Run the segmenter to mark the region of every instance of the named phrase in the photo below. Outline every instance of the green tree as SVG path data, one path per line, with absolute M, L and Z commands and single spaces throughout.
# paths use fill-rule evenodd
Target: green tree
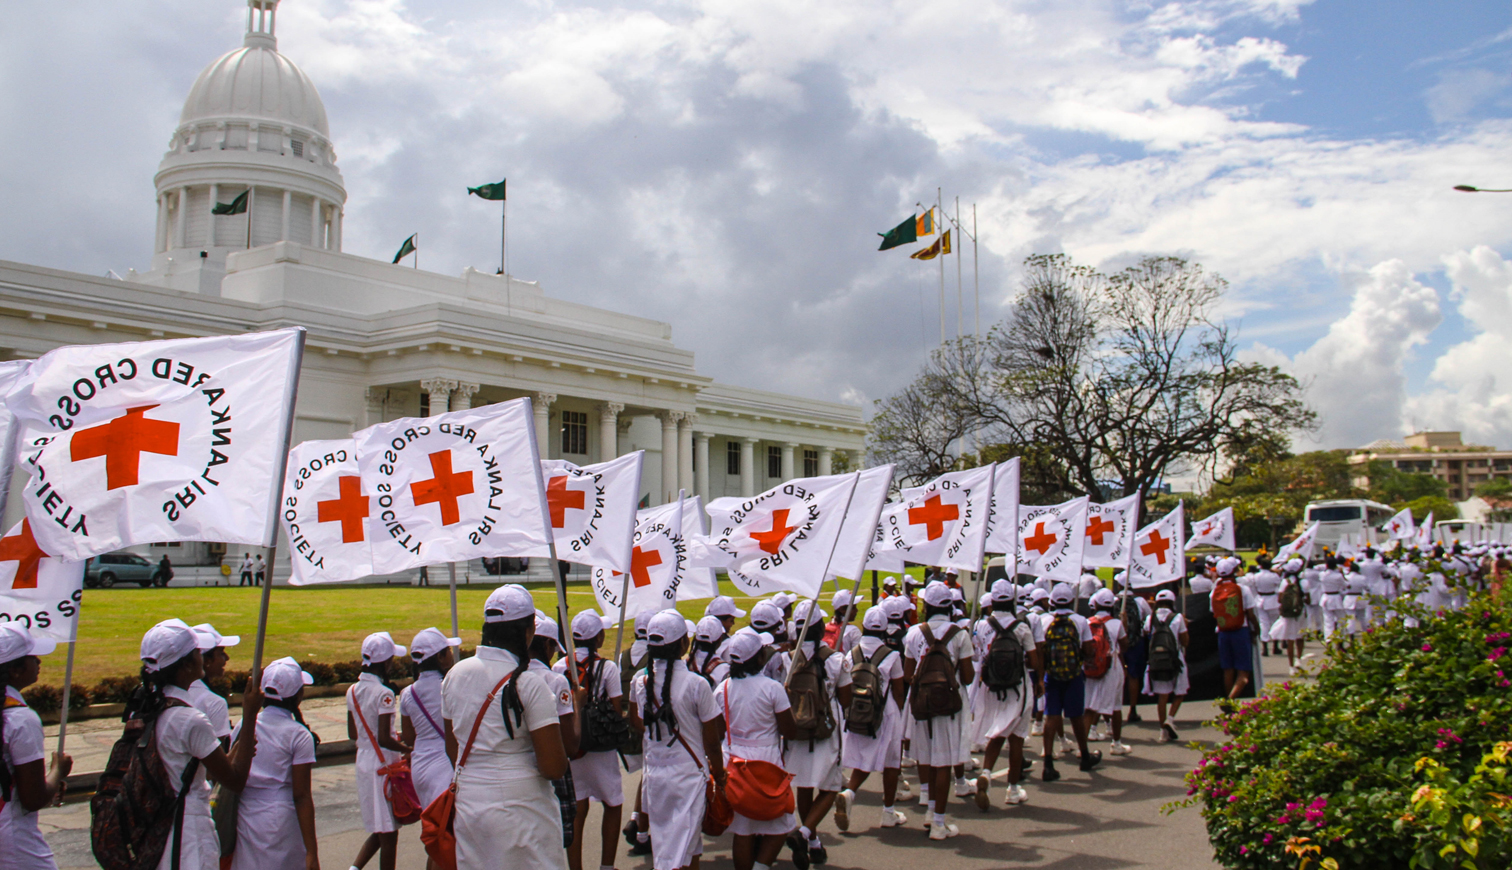
M 1426 520 L 1427 516 L 1432 512 L 1435 522 L 1445 520 L 1454 520 L 1460 517 L 1459 511 L 1454 502 L 1439 496 L 1425 496 L 1403 503 L 1393 504 L 1394 510 L 1411 509 L 1414 521 L 1420 523 Z
M 1512 498 L 1512 481 L 1507 478 L 1494 478 L 1478 484 L 1475 488 L 1475 495 L 1485 499 L 1505 499 Z
M 1431 475 L 1403 472 L 1393 466 L 1389 461 L 1371 460 L 1366 467 L 1370 485 L 1370 498 L 1389 504 L 1411 501 L 1418 498 L 1433 496 L 1447 498 L 1448 492 L 1446 483 Z

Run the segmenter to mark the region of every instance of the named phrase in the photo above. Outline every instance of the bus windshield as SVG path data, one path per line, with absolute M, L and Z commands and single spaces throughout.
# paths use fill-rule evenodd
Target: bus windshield
M 1339 522 L 1360 520 L 1361 516 L 1361 508 L 1357 506 L 1331 506 L 1312 508 L 1308 513 L 1308 522 Z

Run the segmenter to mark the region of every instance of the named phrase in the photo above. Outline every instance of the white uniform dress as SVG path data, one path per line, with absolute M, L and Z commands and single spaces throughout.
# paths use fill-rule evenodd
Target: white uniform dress
M 781 739 L 777 726 L 777 715 L 791 707 L 783 685 L 761 674 L 737 679 L 727 679 L 714 690 L 715 709 L 726 718 L 725 761 L 727 765 L 732 757 L 772 763 L 780 768 L 783 764 Z M 735 835 L 787 834 L 798 826 L 795 814 L 789 813 L 769 821 L 760 821 L 748 818 L 736 812 L 728 830 Z
M 1269 642 L 1275 640 L 1271 635 L 1272 629 L 1279 615 L 1279 604 L 1277 596 L 1281 582 L 1280 576 L 1270 569 L 1263 569 L 1250 575 L 1251 587 L 1259 597 L 1259 610 L 1256 614 L 1259 620 L 1261 632 L 1260 637 L 1261 642 Z
M 1277 598 L 1277 615 L 1270 629 L 1270 640 L 1275 641 L 1299 641 L 1306 626 L 1307 618 L 1305 607 L 1301 615 L 1293 617 L 1282 616 L 1279 612 L 1279 590 Z M 1299 577 L 1289 577 L 1282 580 L 1282 588 L 1293 583 L 1300 585 L 1301 581 Z
M 378 676 L 363 671 L 346 694 L 347 707 L 356 727 L 356 756 L 354 765 L 359 805 L 365 829 L 370 833 L 394 832 L 399 827 L 384 791 L 385 778 L 376 771 L 400 758 L 398 753 L 374 744 L 381 739 L 380 715 L 394 715 L 397 705 L 395 695 Z
M 889 650 L 877 663 L 885 696 L 883 720 L 874 736 L 847 730 L 842 738 L 842 767 L 869 772 L 900 768 L 904 712 L 894 700 L 890 682 L 903 677 L 903 660 L 899 653 Z M 858 647 L 862 657 L 869 659 L 886 646 L 881 638 L 863 636 Z M 847 667 L 854 669 L 854 651 L 845 656 Z
M 452 779 L 452 765 L 446 753 L 441 708 L 442 674 L 435 670 L 421 671 L 412 684 L 404 689 L 399 696 L 399 713 L 410 720 L 414 733 L 413 751 L 410 757 L 412 777 L 421 805 L 427 806 L 448 790 Z
M 505 723 L 502 700 L 508 685 L 483 709 L 483 702 L 495 685 L 515 671 L 518 661 L 509 651 L 481 645 L 476 654 L 453 667 L 442 682 L 442 710 L 461 746 L 465 744 L 481 709 L 483 718 L 467 761 L 455 775 L 458 786 L 455 825 L 457 870 L 563 870 L 567 867 L 560 808 L 551 784 L 538 771 L 531 732 L 558 723 L 557 700 L 539 670 L 522 672 L 516 684 L 523 713 L 518 721 L 511 715 L 512 737 Z
M 1322 570 L 1321 566 L 1307 566 L 1302 571 L 1302 585 L 1307 597 L 1306 617 L 1311 630 L 1322 632 L 1324 627 L 1323 614 L 1323 594 L 1321 584 L 1321 578 Z
M 1110 647 L 1111 659 L 1108 671 L 1100 678 L 1087 677 L 1085 681 L 1085 709 L 1108 716 L 1118 711 L 1123 703 L 1125 678 L 1123 663 L 1120 653 L 1120 642 L 1124 635 L 1122 621 L 1115 616 L 1109 616 L 1104 625 Z
M 976 722 L 974 742 L 985 743 L 996 738 L 1014 736 L 1028 738 L 1031 729 L 1034 692 L 1032 674 L 1029 668 L 1029 654 L 1037 648 L 1034 625 L 1030 618 L 995 613 L 979 621 L 974 641 L 978 662 L 984 662 L 992 643 L 1000 629 L 1005 630 L 1011 626 L 1024 652 L 1024 677 L 1018 688 L 1006 691 L 1001 699 L 983 683 L 983 670 L 980 666 L 974 682 L 979 708 L 979 715 Z
M 310 731 L 296 720 L 292 712 L 281 707 L 269 706 L 259 711 L 257 723 L 257 744 L 246 785 L 240 796 L 237 821 L 237 840 L 230 870 L 305 870 L 306 850 L 296 812 L 293 793 L 293 766 L 315 763 L 315 744 Z
M 1350 571 L 1345 578 L 1345 591 L 1341 618 L 1341 630 L 1350 635 L 1362 633 L 1367 626 L 1367 596 L 1369 592 L 1368 582 L 1362 572 Z
M 688 670 L 685 662 L 679 659 L 671 663 L 671 708 L 677 724 L 675 736 L 662 726 L 647 728 L 643 741 L 642 809 L 648 817 L 654 870 L 673 870 L 686 866 L 703 851 L 702 832 L 708 771 L 703 751 L 703 724 L 722 716 L 707 680 Z M 642 717 L 647 713 L 646 688 L 647 677 L 643 672 L 633 680 L 630 700 Z M 653 663 L 655 704 L 662 700 L 668 672 L 666 660 Z
M 606 806 L 617 807 L 624 803 L 623 786 L 618 751 L 587 752 L 582 757 L 570 761 L 577 800 L 597 800 Z M 594 698 L 623 698 L 619 668 L 615 662 L 604 659 L 595 659 L 590 672 Z M 566 660 L 562 659 L 552 667 L 560 674 L 565 674 Z M 588 678 L 583 678 L 583 685 L 588 685 Z
M 227 700 L 211 690 L 203 680 L 196 680 L 191 686 L 188 692 L 192 705 L 204 715 L 211 724 L 213 730 L 218 738 L 229 738 L 232 732 Z
M 1325 568 L 1319 578 L 1319 584 L 1322 590 L 1323 622 L 1323 630 L 1325 638 L 1331 638 L 1346 628 L 1348 617 L 1344 603 L 1345 580 L 1344 573 L 1336 569 Z
M 4 711 L 3 762 L 11 772 L 12 789 L 11 798 L 0 813 L 0 842 L 3 846 L 4 867 L 19 870 L 56 870 L 53 853 L 38 828 L 38 813 L 28 812 L 23 808 L 16 790 L 14 774 L 16 767 L 43 759 L 46 755 L 43 725 L 38 715 L 25 704 L 19 692 L 7 685 L 4 692 L 6 707 Z
M 913 728 L 910 749 L 918 763 L 930 767 L 953 766 L 960 762 L 964 739 L 961 720 L 970 714 L 963 695 L 963 711 L 950 717 L 936 717 L 928 721 L 916 721 Z M 923 634 L 922 625 L 914 625 L 905 635 L 903 655 L 917 667 L 928 646 Z M 973 655 L 971 632 L 957 629 L 945 647 L 954 665 L 969 658 Z M 931 617 L 926 623 L 935 639 L 940 640 L 953 625 L 948 616 L 942 614 Z
M 190 758 L 203 759 L 221 747 L 210 722 L 192 704 L 192 696 L 187 692 L 171 685 L 164 689 L 164 696 L 192 705 L 187 707 L 169 707 L 160 714 L 156 724 L 159 753 L 171 782 L 179 783 Z M 194 774 L 184 807 L 183 830 L 179 870 L 218 870 L 220 862 L 219 841 L 211 818 L 205 768 L 202 762 Z M 168 846 L 165 850 L 158 866 L 159 870 L 172 870 L 171 834 Z
M 1189 668 L 1186 661 L 1184 648 L 1180 651 L 1181 671 L 1174 681 L 1153 681 L 1147 668 L 1142 689 L 1144 695 L 1171 694 L 1184 696 L 1189 688 Z M 1155 621 L 1158 617 L 1163 622 L 1170 618 L 1170 628 L 1179 641 L 1180 635 L 1187 630 L 1184 618 L 1181 614 L 1172 615 L 1173 611 L 1162 601 L 1145 624 L 1146 638 L 1152 637 Z
M 798 788 L 809 788 L 837 792 L 844 786 L 840 766 L 842 742 L 844 738 L 843 711 L 839 703 L 838 690 L 851 685 L 851 678 L 845 655 L 831 651 L 824 663 L 826 685 L 830 696 L 831 710 L 835 728 L 827 739 L 812 741 L 801 739 L 788 742 L 784 755 L 784 768 L 794 774 L 793 785 Z M 804 655 L 810 657 L 815 656 L 818 642 L 804 643 Z

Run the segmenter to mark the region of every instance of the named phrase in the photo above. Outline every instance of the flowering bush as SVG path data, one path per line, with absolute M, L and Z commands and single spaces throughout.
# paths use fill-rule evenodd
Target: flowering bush
M 1422 624 L 1411 629 L 1399 618 L 1346 644 L 1332 644 L 1315 684 L 1284 684 L 1225 720 L 1226 742 L 1208 751 L 1187 778 L 1190 798 L 1178 805 L 1200 804 L 1218 861 L 1228 868 L 1455 868 L 1473 870 L 1512 867 L 1512 806 L 1507 759 L 1512 750 L 1512 660 L 1505 657 L 1512 635 L 1512 609 L 1506 595 L 1478 594 L 1463 611 L 1406 611 Z

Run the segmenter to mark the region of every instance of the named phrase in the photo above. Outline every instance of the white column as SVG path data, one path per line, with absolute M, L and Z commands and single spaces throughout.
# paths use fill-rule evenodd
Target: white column
M 746 437 L 742 439 L 741 448 L 740 485 L 742 497 L 750 497 L 755 495 L 756 468 L 755 449 L 758 439 Z
M 283 192 L 281 226 L 279 241 L 289 241 L 290 222 L 292 199 L 292 192 L 287 189 Z
M 698 432 L 695 437 L 696 443 L 694 480 L 696 493 L 702 497 L 706 503 L 711 499 L 710 486 L 710 462 L 709 453 L 711 441 L 711 435 L 705 432 Z
M 189 188 L 185 186 L 179 188 L 178 201 L 178 212 L 176 216 L 175 241 L 173 248 L 183 248 L 187 246 L 186 237 L 186 217 L 189 200 Z
M 678 469 L 678 487 L 687 490 L 691 495 L 698 492 L 694 476 L 693 435 L 693 427 L 697 420 L 697 415 L 693 413 L 685 413 L 679 424 L 678 434 L 679 438 L 678 453 L 679 458 Z
M 342 245 L 342 207 L 338 204 L 333 204 L 332 232 L 332 237 L 330 248 L 335 251 L 340 252 Z
M 550 406 L 558 399 L 555 393 L 539 392 L 532 398 L 532 403 L 537 441 L 539 453 L 542 459 L 551 458 L 551 450 L 549 424 Z
M 480 385 L 475 383 L 458 382 L 452 393 L 450 409 L 455 410 L 469 410 L 472 406 L 472 397 L 480 390 Z
M 663 411 L 656 414 L 662 423 L 662 449 L 661 462 L 662 492 L 661 503 L 667 503 L 676 498 L 678 486 L 678 423 L 683 417 L 682 412 L 670 411 Z
M 366 410 L 366 425 L 371 426 L 384 421 L 384 410 L 388 392 L 386 389 L 369 387 L 365 390 Z
M 166 194 L 160 194 L 157 198 L 157 219 L 155 229 L 154 252 L 164 252 L 167 248 L 167 216 L 168 210 Z
M 818 475 L 825 476 L 832 474 L 832 448 L 824 446 L 818 447 Z
M 248 194 L 247 209 L 245 213 L 245 218 L 249 225 L 244 238 L 249 250 L 257 245 L 252 219 L 255 211 L 255 185 L 248 185 Z
M 781 477 L 783 481 L 791 480 L 796 476 L 794 466 L 794 458 L 795 450 L 799 445 L 793 442 L 786 442 L 782 445 L 781 452 Z
M 321 247 L 322 239 L 321 227 L 322 211 L 322 203 L 319 197 L 312 197 L 311 218 L 311 235 L 310 242 L 311 246 L 317 248 Z
M 215 247 L 217 243 L 216 226 L 217 222 L 216 217 L 213 212 L 207 215 L 207 233 L 206 248 Z M 213 209 L 218 200 L 218 184 L 212 184 L 209 189 L 209 202 L 207 208 Z
M 618 457 L 618 416 L 625 408 L 623 403 L 605 402 L 597 406 L 600 418 L 600 443 L 599 460 L 601 463 Z
M 449 403 L 451 391 L 456 387 L 456 382 L 448 379 L 427 379 L 420 382 L 421 388 L 429 394 L 429 417 L 448 412 L 450 408 Z

